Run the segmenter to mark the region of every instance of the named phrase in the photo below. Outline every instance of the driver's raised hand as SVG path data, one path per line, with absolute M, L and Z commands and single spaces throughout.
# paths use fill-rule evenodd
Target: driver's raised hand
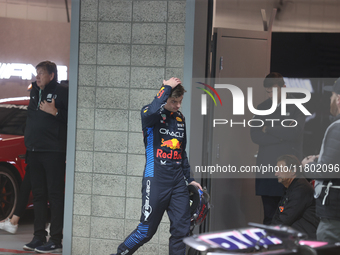
M 173 88 L 174 88 L 179 84 L 181 84 L 181 80 L 178 78 L 173 77 L 171 78 L 170 79 L 166 81 L 167 80 L 163 80 L 163 85 L 168 85 L 172 87 Z

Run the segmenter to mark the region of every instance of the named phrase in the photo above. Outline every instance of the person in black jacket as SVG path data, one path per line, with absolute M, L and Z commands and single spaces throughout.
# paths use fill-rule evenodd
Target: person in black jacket
M 28 158 L 27 156 L 31 171 L 31 180 L 35 218 L 34 223 L 34 236 L 31 242 L 24 245 L 23 249 L 33 251 L 44 253 L 53 252 L 60 252 L 62 249 L 62 236 L 64 204 L 64 189 L 66 150 L 67 126 L 68 96 L 68 86 L 60 85 L 57 81 L 57 68 L 54 62 L 45 61 L 40 63 L 36 66 L 37 76 L 30 93 L 30 101 L 28 106 L 26 127 L 25 132 L 25 144 L 27 148 Z M 46 244 L 46 234 L 45 227 L 47 215 L 47 203 L 49 201 L 51 214 L 50 239 Z
M 272 225 L 283 225 L 290 226 L 299 231 L 307 234 L 309 239 L 316 240 L 316 230 L 319 223 L 319 219 L 316 215 L 315 208 L 314 190 L 312 186 L 301 174 L 300 162 L 294 155 L 282 155 L 277 160 L 278 171 L 274 174 L 278 177 L 278 182 L 283 184 L 286 189 L 278 205 L 272 221 Z
M 332 92 L 330 107 L 330 112 L 333 117 L 333 122 L 326 130 L 319 155 L 314 155 L 306 157 L 302 162 L 304 169 L 304 175 L 308 178 L 315 178 L 316 180 L 315 188 L 316 208 L 316 213 L 321 219 L 317 231 L 317 240 L 332 243 L 340 242 L 340 181 L 339 177 L 340 167 L 340 77 L 334 84 L 333 86 L 325 86 L 324 90 Z
M 276 166 L 276 159 L 282 155 L 288 154 L 297 156 L 300 161 L 302 158 L 302 146 L 303 132 L 305 121 L 305 115 L 293 104 L 288 104 L 286 116 L 281 115 L 281 88 L 285 87 L 284 81 L 281 74 L 273 72 L 267 75 L 263 84 L 267 93 L 269 98 L 256 107 L 259 110 L 265 110 L 270 109 L 273 103 L 273 88 L 276 88 L 277 92 L 277 101 L 278 105 L 276 109 L 272 114 L 263 116 L 255 115 L 253 119 L 261 119 L 265 123 L 263 127 L 251 127 L 250 132 L 252 141 L 259 145 L 258 156 L 257 154 L 256 165 L 258 166 L 262 165 L 267 166 Z M 264 214 L 263 224 L 269 225 L 276 210 L 276 207 L 283 194 L 283 189 L 282 185 L 278 184 L 273 172 L 264 174 L 260 173 L 256 173 L 256 195 L 261 196 L 263 204 Z M 293 119 L 298 123 L 288 127 L 283 127 L 280 122 L 285 119 Z M 267 119 L 276 119 L 275 123 L 271 121 Z M 285 125 L 290 125 L 290 123 L 286 121 Z

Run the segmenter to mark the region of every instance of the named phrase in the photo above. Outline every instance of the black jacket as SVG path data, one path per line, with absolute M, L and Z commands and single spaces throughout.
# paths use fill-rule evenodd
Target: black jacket
M 326 218 L 336 220 L 340 220 L 340 149 L 340 114 L 338 114 L 331 125 L 327 129 L 323 141 L 319 157 L 317 162 L 313 162 L 306 165 L 304 170 L 306 178 L 312 178 L 323 181 L 322 191 L 316 201 L 316 207 L 317 215 L 322 218 Z M 326 197 L 327 192 L 326 191 L 329 183 L 328 194 Z
M 269 166 L 267 165 L 276 166 L 278 157 L 282 155 L 288 154 L 297 156 L 301 161 L 302 155 L 302 148 L 303 132 L 305 121 L 305 116 L 295 105 L 289 104 L 287 106 L 287 116 L 281 116 L 281 106 L 280 104 L 272 114 L 263 116 L 255 115 L 253 119 L 261 119 L 267 127 L 266 133 L 262 132 L 262 127 L 251 127 L 250 132 L 252 141 L 259 145 L 256 163 L 258 167 L 261 165 Z M 275 173 L 269 173 L 265 175 L 261 173 L 257 173 L 256 186 L 256 195 L 277 196 L 283 196 L 283 187 L 277 183 L 277 178 L 275 177 Z M 267 99 L 256 108 L 259 110 L 265 110 L 270 109 L 272 105 L 272 99 Z M 293 127 L 283 127 L 280 122 L 285 119 L 293 119 L 297 121 L 297 126 Z M 272 126 L 272 121 L 265 121 L 267 119 L 275 119 L 280 121 L 274 121 Z M 283 125 L 289 125 L 290 121 L 285 121 Z M 256 125 L 260 125 L 257 122 Z
M 47 84 L 41 94 L 41 101 L 47 100 L 49 98 L 53 97 L 55 100 L 55 105 L 58 110 L 57 117 L 40 110 L 38 105 L 39 99 L 39 88 L 35 81 L 32 85 L 32 88 L 30 94 L 30 100 L 28 108 L 25 135 L 25 144 L 28 151 L 45 151 L 66 152 L 67 124 L 68 102 L 68 87 L 65 85 L 61 85 L 56 82 L 52 81 L 48 84 Z
M 310 183 L 304 178 L 295 178 L 290 185 L 286 191 L 279 204 L 272 221 L 272 225 L 283 225 L 290 226 L 299 231 L 303 232 L 307 234 L 309 239 L 316 239 L 316 230 L 318 226 L 319 222 L 319 218 L 316 216 L 315 207 L 314 190 Z

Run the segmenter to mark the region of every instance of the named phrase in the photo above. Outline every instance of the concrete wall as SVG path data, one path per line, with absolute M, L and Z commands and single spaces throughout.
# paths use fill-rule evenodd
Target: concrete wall
M 117 246 L 138 224 L 141 211 L 141 182 L 145 161 L 140 119 L 140 110 L 142 106 L 152 101 L 163 80 L 175 76 L 183 79 L 183 64 L 185 32 L 185 1 L 142 1 L 82 0 L 80 12 L 80 29 L 78 95 L 75 178 L 73 224 L 72 254 L 109 254 L 116 251 Z M 154 238 L 135 254 L 168 254 L 169 223 L 166 214 Z

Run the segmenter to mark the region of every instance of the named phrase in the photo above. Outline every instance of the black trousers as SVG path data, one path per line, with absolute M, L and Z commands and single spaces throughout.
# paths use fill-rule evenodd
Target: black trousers
M 34 236 L 43 241 L 46 241 L 46 235 L 45 226 L 47 218 L 47 203 L 49 200 L 51 215 L 50 240 L 57 244 L 61 244 L 62 237 L 64 206 L 65 171 L 65 164 L 66 154 L 58 152 L 29 152 L 28 162 L 30 166 L 31 180 L 33 199 L 35 217 L 34 222 Z
M 281 198 L 280 196 L 261 196 L 263 204 L 264 213 L 264 217 L 263 224 L 268 225 L 270 225 L 274 215 L 278 207 L 278 203 L 280 202 Z
M 27 165 L 25 171 L 25 175 L 20 187 L 20 190 L 16 207 L 14 211 L 14 215 L 21 217 L 24 213 L 28 203 L 29 197 L 31 190 L 31 180 L 30 169 L 29 165 Z

